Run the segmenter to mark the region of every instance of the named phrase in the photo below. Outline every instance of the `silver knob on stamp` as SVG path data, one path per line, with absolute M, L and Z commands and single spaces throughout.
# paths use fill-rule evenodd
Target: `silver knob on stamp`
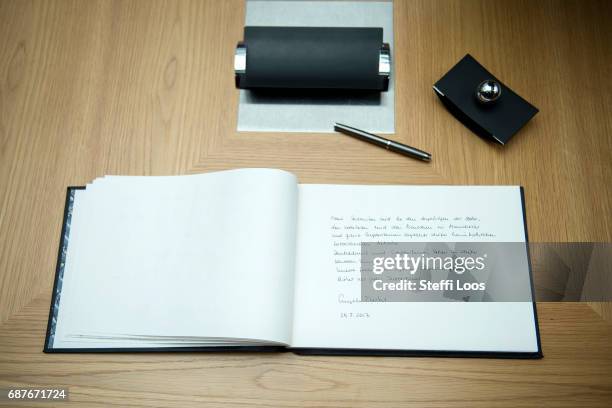
M 499 99 L 502 91 L 501 86 L 496 80 L 487 79 L 479 84 L 476 90 L 476 97 L 478 101 L 482 104 L 488 105 L 493 103 Z

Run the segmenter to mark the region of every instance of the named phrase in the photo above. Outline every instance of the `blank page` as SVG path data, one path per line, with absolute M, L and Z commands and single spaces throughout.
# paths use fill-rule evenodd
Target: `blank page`
M 167 177 L 109 177 L 97 180 L 84 191 L 77 192 L 70 234 L 54 347 L 125 347 L 157 347 L 161 344 L 289 344 L 291 334 L 297 186 L 295 177 L 287 172 L 263 169 L 246 169 L 200 175 Z

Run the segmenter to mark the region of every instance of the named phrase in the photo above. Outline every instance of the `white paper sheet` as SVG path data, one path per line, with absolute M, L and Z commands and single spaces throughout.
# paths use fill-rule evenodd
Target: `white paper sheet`
M 360 282 L 339 282 L 334 261 L 334 242 L 365 241 L 390 241 L 383 238 L 331 238 L 330 221 L 331 217 L 434 217 L 477 216 L 483 229 L 495 233 L 494 237 L 487 239 L 496 242 L 525 242 L 520 187 L 452 186 L 369 186 L 299 185 L 298 235 L 295 288 L 293 347 L 320 348 L 404 349 L 409 350 L 460 351 L 536 352 L 538 348 L 532 302 L 484 302 L 470 303 L 446 302 L 348 303 L 352 300 L 360 300 Z M 395 239 L 403 242 L 450 241 L 454 239 L 430 237 L 426 239 Z M 517 277 L 529 284 L 529 270 L 524 268 Z
M 68 255 L 54 347 L 79 347 L 98 336 L 166 336 L 176 339 L 182 337 L 216 338 L 252 339 L 251 343 L 289 343 L 291 332 L 297 182 L 292 174 L 276 170 L 253 169 L 171 178 L 111 178 L 97 182 L 90 190 L 78 192 Z M 126 340 L 107 345 L 116 347 L 137 340 Z

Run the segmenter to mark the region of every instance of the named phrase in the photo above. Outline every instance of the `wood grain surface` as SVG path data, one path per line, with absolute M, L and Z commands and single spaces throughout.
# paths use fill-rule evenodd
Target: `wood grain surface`
M 612 3 L 604 1 L 395 1 L 396 140 L 430 151 L 435 159 L 428 165 L 336 134 L 237 133 L 236 128 L 238 93 L 233 84 L 232 50 L 242 35 L 245 4 L 241 1 L 0 0 L 0 387 L 68 386 L 73 406 L 254 406 L 391 407 L 416 406 L 612 406 L 612 325 L 601 317 L 610 305 L 596 305 L 597 314 L 587 304 L 539 304 L 544 359 L 531 361 L 482 359 L 308 357 L 290 354 L 146 354 L 44 355 L 42 349 L 67 185 L 82 185 L 103 174 L 161 175 L 194 173 L 248 166 L 282 168 L 296 173 L 302 182 L 432 184 L 523 184 L 531 241 L 612 241 L 612 24 Z M 514 90 L 538 107 L 541 112 L 504 148 L 476 138 L 443 108 L 430 86 L 468 51 Z

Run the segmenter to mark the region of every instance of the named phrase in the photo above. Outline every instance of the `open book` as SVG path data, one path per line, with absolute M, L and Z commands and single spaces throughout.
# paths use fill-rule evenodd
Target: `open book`
M 471 241 L 527 242 L 521 187 L 507 186 L 391 186 L 298 184 L 294 174 L 274 169 L 242 169 L 205 174 L 161 177 L 109 176 L 97 179 L 86 187 L 69 188 L 45 348 L 46 352 L 120 351 L 289 350 L 301 353 L 407 355 L 489 355 L 527 357 L 541 357 L 535 303 L 531 300 L 515 302 L 459 302 L 446 299 L 434 302 L 365 302 L 360 300 L 359 265 L 359 244 L 363 241 Z M 466 216 L 483 234 L 474 235 L 455 228 L 447 220 L 459 220 Z M 530 270 L 527 261 L 513 273 L 532 295 Z M 436 234 L 429 234 L 423 225 L 434 225 Z

